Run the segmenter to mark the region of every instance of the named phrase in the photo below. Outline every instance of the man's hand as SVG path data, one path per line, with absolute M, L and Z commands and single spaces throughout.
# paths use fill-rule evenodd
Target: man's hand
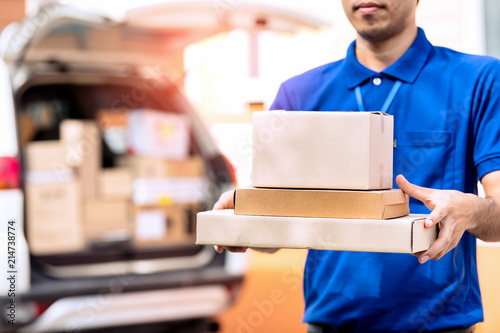
M 234 194 L 234 189 L 229 191 L 225 192 L 221 195 L 219 199 L 214 205 L 213 210 L 234 209 L 234 200 L 233 202 Z M 248 248 L 246 247 L 238 247 L 226 246 L 214 245 L 215 251 L 219 253 L 222 253 L 224 249 L 225 249 L 231 252 L 241 253 L 245 253 Z
M 220 197 L 218 201 L 214 204 L 213 209 L 213 210 L 234 209 L 234 202 L 233 200 L 235 191 L 233 190 L 229 190 L 231 191 L 224 192 Z
M 415 254 L 418 258 L 420 263 L 424 263 L 430 259 L 436 260 L 442 258 L 444 255 L 457 246 L 463 234 L 467 230 L 476 228 L 478 223 L 477 214 L 478 210 L 485 206 L 486 199 L 480 198 L 472 194 L 468 194 L 453 190 L 435 190 L 414 185 L 407 181 L 402 175 L 398 175 L 396 181 L 399 188 L 409 195 L 423 202 L 432 212 L 426 219 L 424 223 L 426 228 L 431 228 L 434 224 L 439 224 L 439 232 L 437 240 L 433 243 L 429 249 Z
M 215 251 L 219 253 L 222 253 L 225 248 L 228 251 L 238 253 L 245 253 L 248 249 L 248 247 L 238 247 L 226 246 L 214 245 Z

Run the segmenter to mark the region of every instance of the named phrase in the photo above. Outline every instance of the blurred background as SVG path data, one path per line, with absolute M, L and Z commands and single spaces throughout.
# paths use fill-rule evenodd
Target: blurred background
M 238 186 L 250 184 L 251 154 L 251 113 L 269 108 L 281 82 L 314 67 L 343 58 L 355 35 L 343 12 L 340 1 L 311 0 L 307 1 L 281 0 L 267 0 L 264 4 L 283 10 L 289 10 L 314 19 L 316 27 L 298 27 L 292 33 L 265 29 L 231 29 L 190 44 L 180 55 L 160 59 L 158 64 L 166 65 L 170 79 L 186 97 L 203 120 L 221 151 L 229 160 L 234 168 Z M 305 325 L 300 322 L 303 309 L 301 282 L 306 250 L 282 250 L 272 256 L 254 252 L 232 256 L 231 260 L 244 265 L 244 280 L 236 301 L 216 316 L 220 332 L 229 333 L 305 332 Z M 500 4 L 494 0 L 421 0 L 418 11 L 418 22 L 434 45 L 445 46 L 464 52 L 500 56 L 500 24 L 497 18 L 500 13 Z M 497 285 L 500 280 L 500 245 L 480 242 L 478 252 L 479 273 L 485 310 L 485 323 L 479 324 L 476 333 L 500 333 L 500 290 Z M 169 1 L 147 0 L 137 1 L 65 0 L 62 3 L 120 20 L 141 7 L 161 4 Z M 52 2 L 39 0 L 0 0 L 0 31 L 11 22 L 35 15 L 41 6 Z M 213 11 L 223 14 L 237 10 L 246 0 L 213 0 Z M 150 12 L 151 20 L 161 18 Z M 140 19 L 148 21 L 147 12 Z

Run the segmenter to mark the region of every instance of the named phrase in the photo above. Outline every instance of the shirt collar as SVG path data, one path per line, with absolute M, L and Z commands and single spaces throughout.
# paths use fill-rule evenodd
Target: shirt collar
M 398 80 L 408 83 L 413 83 L 422 69 L 432 48 L 432 44 L 427 39 L 423 30 L 419 27 L 416 39 L 403 56 L 390 66 L 381 72 Z M 349 89 L 353 88 L 360 85 L 378 73 L 363 66 L 356 58 L 355 51 L 356 41 L 353 41 L 349 47 L 347 53 L 342 70 L 345 71 L 346 83 Z

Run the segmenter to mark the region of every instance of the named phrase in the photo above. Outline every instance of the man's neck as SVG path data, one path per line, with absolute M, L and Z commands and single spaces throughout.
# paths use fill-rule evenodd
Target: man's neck
M 373 71 L 380 72 L 387 68 L 399 59 L 410 47 L 414 41 L 418 33 L 417 26 L 403 30 L 402 32 L 388 40 L 377 42 L 371 42 L 358 35 L 356 42 L 356 56 L 359 62 Z

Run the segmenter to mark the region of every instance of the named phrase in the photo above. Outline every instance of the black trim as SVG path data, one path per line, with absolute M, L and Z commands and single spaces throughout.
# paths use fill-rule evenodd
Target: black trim
M 60 280 L 53 279 L 32 285 L 30 290 L 27 293 L 16 295 L 16 302 L 37 301 L 52 302 L 62 298 L 79 296 L 105 294 L 117 294 L 129 292 L 136 292 L 189 287 L 221 284 L 224 285 L 241 284 L 243 277 L 242 275 L 233 275 L 229 274 L 221 267 L 211 267 L 202 269 L 163 273 L 141 275 L 135 274 L 109 276 L 105 277 L 82 279 Z M 0 297 L 0 304 L 8 301 L 8 297 Z

